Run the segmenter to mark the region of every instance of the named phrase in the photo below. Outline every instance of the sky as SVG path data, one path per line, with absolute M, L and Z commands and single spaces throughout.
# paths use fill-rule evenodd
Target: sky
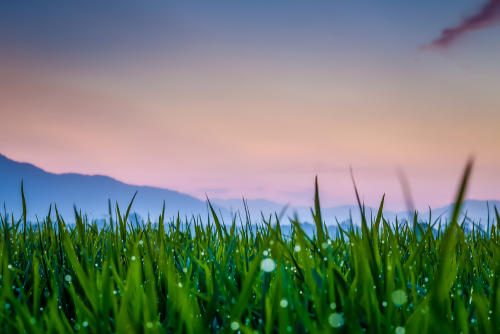
M 284 203 L 311 204 L 314 178 L 318 174 L 323 205 L 342 205 L 356 202 L 349 172 L 351 165 L 363 200 L 374 206 L 385 192 L 388 209 L 404 208 L 404 200 L 397 171 L 405 173 L 417 208 L 435 207 L 452 202 L 466 159 L 472 155 L 476 162 L 468 198 L 481 199 L 500 199 L 500 130 L 500 23 L 500 0 L 399 1 L 394 0 L 294 1 L 84 1 L 0 1 L 0 152 L 15 160 L 30 162 L 48 171 L 108 175 L 128 183 L 170 188 L 200 197 L 229 198 L 265 198 Z

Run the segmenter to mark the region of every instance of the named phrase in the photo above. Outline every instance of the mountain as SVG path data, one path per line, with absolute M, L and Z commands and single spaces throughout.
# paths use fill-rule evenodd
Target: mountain
M 23 180 L 29 220 L 36 221 L 35 216 L 42 217 L 48 214 L 49 204 L 56 203 L 59 211 L 66 220 L 70 221 L 74 219 L 73 205 L 89 215 L 89 218 L 98 219 L 108 216 L 108 199 L 111 199 L 114 211 L 116 201 L 124 212 L 136 190 L 138 193 L 133 205 L 132 211 L 145 218 L 150 214 L 153 220 L 160 214 L 164 200 L 166 204 L 166 216 L 177 215 L 178 210 L 183 215 L 201 214 L 205 218 L 208 212 L 206 202 L 191 196 L 175 191 L 154 187 L 130 185 L 106 176 L 98 175 L 86 175 L 70 173 L 60 174 L 49 173 L 31 164 L 13 161 L 0 154 L 0 205 L 4 204 L 8 212 L 12 212 L 19 218 L 22 211 L 21 190 L 21 180 Z M 226 210 L 222 208 L 217 209 L 227 214 Z
M 176 191 L 154 187 L 130 185 L 109 177 L 100 175 L 87 175 L 71 173 L 57 174 L 47 172 L 31 164 L 13 161 L 0 154 L 0 205 L 4 204 L 7 212 L 12 212 L 19 218 L 22 211 L 21 198 L 21 180 L 23 180 L 28 212 L 28 219 L 33 221 L 46 215 L 51 204 L 56 203 L 59 211 L 67 221 L 72 221 L 74 217 L 73 205 L 93 219 L 101 219 L 108 216 L 108 198 L 112 201 L 113 209 L 116 201 L 124 212 L 134 193 L 138 192 L 132 208 L 135 217 L 147 218 L 149 213 L 153 221 L 157 218 L 165 200 L 167 217 L 176 216 L 178 211 L 183 216 L 201 215 L 204 220 L 208 214 L 206 202 L 189 195 Z M 252 223 L 260 223 L 262 215 L 268 219 L 270 215 L 282 213 L 282 224 L 289 224 L 288 218 L 296 215 L 302 223 L 312 223 L 311 209 L 307 206 L 287 205 L 263 199 L 246 200 Z M 495 219 L 494 206 L 500 209 L 500 201 L 488 201 L 466 200 L 463 205 L 462 219 L 467 213 L 467 217 L 487 227 L 488 211 L 489 204 L 490 223 Z M 360 219 L 359 208 L 355 205 L 338 206 L 322 208 L 322 216 L 327 225 L 335 225 L 339 222 L 345 224 L 352 217 L 354 225 L 359 225 Z M 241 220 L 245 222 L 245 211 L 242 199 L 212 199 L 214 207 L 224 221 L 230 222 L 232 215 L 239 211 Z M 432 210 L 433 220 L 441 215 L 443 222 L 448 219 L 453 209 L 453 204 Z M 408 212 L 400 212 L 384 211 L 384 217 L 391 222 L 397 217 L 405 219 L 411 216 Z M 377 208 L 366 207 L 367 217 L 376 216 Z M 429 211 L 419 213 L 421 220 L 427 220 Z
M 274 220 L 274 214 L 282 214 L 283 218 L 298 216 L 299 221 L 307 222 L 311 222 L 312 218 L 311 212 L 311 208 L 306 206 L 287 205 L 263 199 L 249 199 L 244 201 L 246 201 L 249 213 L 252 220 L 259 219 L 260 221 L 262 214 L 267 220 L 271 214 Z M 342 205 L 344 206 L 325 207 L 321 210 L 323 219 L 326 221 L 327 225 L 335 225 L 342 222 L 350 221 L 351 216 L 355 224 L 360 221 L 360 215 L 358 205 Z M 213 199 L 212 202 L 227 209 L 232 212 L 238 212 L 242 213 L 242 220 L 244 217 L 244 208 L 243 199 Z M 369 207 L 365 207 L 368 217 L 372 214 L 376 215 L 378 209 Z M 384 216 L 392 220 L 397 214 L 391 211 L 384 211 Z M 285 219 L 284 223 L 288 223 L 288 219 Z
M 271 214 L 274 220 L 274 213 L 282 214 L 284 218 L 298 216 L 300 222 L 312 222 L 311 208 L 304 206 L 287 205 L 263 199 L 246 199 L 247 207 L 252 221 L 261 220 L 262 214 L 267 220 Z M 494 209 L 495 205 L 500 211 L 500 201 L 495 201 L 465 200 L 462 206 L 461 215 L 461 219 L 467 218 L 468 222 L 473 221 L 484 227 L 487 226 L 489 212 L 490 225 L 496 220 Z M 327 225 L 336 225 L 338 221 L 341 225 L 352 218 L 354 225 L 360 225 L 360 211 L 357 205 L 342 205 L 344 206 L 325 207 L 321 209 L 323 219 Z M 213 199 L 212 202 L 227 209 L 232 212 L 240 212 L 244 221 L 244 211 L 243 199 Z M 454 206 L 454 204 L 444 206 L 431 210 L 431 217 L 433 221 L 441 216 L 443 224 L 450 219 Z M 413 212 L 403 211 L 396 212 L 387 210 L 383 210 L 384 218 L 389 221 L 394 221 L 396 217 L 401 220 L 413 218 Z M 378 211 L 378 208 L 369 207 L 365 207 L 367 218 L 375 217 Z M 429 210 L 419 212 L 419 221 L 424 221 L 428 220 L 429 214 Z M 284 224 L 288 224 L 288 219 L 284 219 Z
M 483 226 L 487 226 L 489 218 L 490 226 L 494 221 L 496 224 L 495 207 L 496 207 L 500 214 L 500 201 L 496 200 L 485 201 L 479 200 L 466 200 L 463 204 L 461 212 L 461 219 L 465 219 L 467 217 L 467 221 L 471 220 Z M 436 218 L 441 215 L 444 217 L 449 219 L 453 211 L 453 204 L 432 210 L 432 216 Z M 425 214 L 423 213 L 423 214 L 425 218 Z

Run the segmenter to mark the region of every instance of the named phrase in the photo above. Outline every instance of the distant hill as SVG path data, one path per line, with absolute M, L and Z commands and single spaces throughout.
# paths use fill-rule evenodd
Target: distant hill
M 307 222 L 312 220 L 311 207 L 303 206 L 287 205 L 263 199 L 252 199 L 246 200 L 249 212 L 252 220 L 260 219 L 263 214 L 267 220 L 271 214 L 274 218 L 274 213 L 278 214 L 282 213 L 284 218 L 298 216 L 301 221 Z M 359 223 L 360 219 L 359 209 L 357 205 L 342 205 L 344 206 L 328 207 L 322 208 L 322 216 L 328 225 L 335 225 L 342 222 L 350 221 L 351 216 L 354 223 Z M 242 214 L 244 211 L 243 199 L 213 199 L 212 201 L 218 205 L 224 207 L 232 212 L 236 212 L 239 210 Z M 372 214 L 376 215 L 378 208 L 365 207 L 368 217 Z M 384 215 L 391 220 L 396 216 L 396 213 L 389 211 L 384 211 Z M 287 218 L 284 223 L 288 223 Z
M 284 218 L 288 217 L 292 217 L 296 214 L 302 222 L 311 222 L 311 208 L 304 206 L 287 205 L 263 199 L 250 199 L 246 200 L 252 221 L 260 220 L 262 215 L 268 219 L 271 214 L 274 218 L 274 213 L 282 213 Z M 467 200 L 463 203 L 461 214 L 461 219 L 468 218 L 467 221 L 471 220 L 483 226 L 487 226 L 488 216 L 488 211 L 490 222 L 496 221 L 494 209 L 495 205 L 500 212 L 500 201 L 493 200 L 491 201 Z M 326 207 L 322 208 L 322 216 L 327 225 L 334 225 L 350 221 L 351 215 L 354 225 L 360 225 L 360 213 L 357 205 L 342 205 L 344 206 Z M 242 199 L 212 199 L 214 203 L 227 209 L 232 212 L 240 211 L 243 220 L 244 218 L 244 208 Z M 454 205 L 451 204 L 446 206 L 433 209 L 431 217 L 433 221 L 441 216 L 443 224 L 450 218 Z M 395 211 L 384 210 L 384 218 L 389 221 L 394 221 L 396 217 L 403 220 L 413 216 L 413 214 L 406 211 L 394 212 Z M 376 216 L 378 208 L 369 207 L 365 207 L 367 218 Z M 424 221 L 428 219 L 429 215 L 429 210 L 419 212 L 419 221 Z M 283 223 L 288 223 L 287 218 Z
M 106 176 L 69 173 L 65 174 L 56 174 L 47 172 L 31 164 L 13 161 L 0 154 L 0 205 L 4 204 L 8 212 L 12 212 L 19 218 L 22 210 L 20 186 L 23 179 L 29 219 L 35 222 L 35 215 L 40 218 L 46 215 L 50 204 L 56 203 L 59 211 L 67 221 L 72 221 L 74 216 L 73 209 L 74 204 L 92 219 L 101 219 L 108 216 L 108 199 L 111 199 L 114 211 L 115 201 L 119 203 L 121 209 L 125 210 L 134 193 L 139 191 L 131 211 L 144 220 L 150 215 L 154 221 L 160 213 L 163 201 L 165 201 L 167 216 L 176 216 L 178 211 L 183 216 L 201 215 L 205 219 L 208 213 L 206 202 L 192 196 L 176 191 L 154 187 L 130 185 Z M 253 199 L 247 201 L 252 223 L 260 223 L 262 215 L 267 218 L 271 215 L 283 213 L 283 224 L 289 224 L 288 217 L 292 217 L 296 214 L 304 224 L 311 223 L 311 212 L 309 206 L 289 206 L 264 199 Z M 360 219 L 359 210 L 356 205 L 347 205 L 322 208 L 322 215 L 327 225 L 346 224 L 352 214 L 353 223 L 359 225 Z M 216 210 L 226 222 L 230 221 L 231 214 L 239 211 L 242 221 L 245 221 L 245 213 L 242 199 L 212 199 Z M 467 200 L 461 213 L 486 227 L 488 214 L 487 201 Z M 451 213 L 453 204 L 433 210 L 432 214 L 433 220 L 441 215 L 444 221 Z M 391 221 L 397 216 L 404 219 L 410 216 L 407 212 L 384 211 L 384 217 Z M 490 222 L 495 218 L 494 205 L 500 210 L 500 201 L 489 201 Z M 376 215 L 377 209 L 367 207 L 367 216 Z M 421 219 L 427 219 L 429 212 L 420 212 Z
M 59 211 L 68 222 L 74 219 L 73 204 L 85 213 L 89 214 L 89 218 L 99 219 L 108 215 L 108 198 L 113 204 L 117 201 L 121 209 L 125 210 L 135 192 L 139 192 L 134 202 L 132 211 L 145 218 L 150 214 L 152 218 L 156 218 L 160 213 L 165 200 L 167 215 L 176 215 L 179 210 L 182 215 L 202 214 L 205 218 L 208 212 L 205 201 L 200 200 L 192 196 L 171 190 L 145 186 L 137 186 L 124 183 L 107 176 L 74 174 L 56 174 L 47 172 L 31 164 L 16 162 L 0 154 L 0 205 L 5 204 L 8 212 L 12 212 L 19 217 L 22 211 L 20 186 L 23 179 L 29 219 L 35 221 L 35 214 L 40 218 L 47 214 L 51 203 L 56 203 Z
M 481 226 L 486 226 L 489 218 L 490 222 L 496 222 L 496 218 L 494 209 L 495 205 L 500 214 L 500 201 L 496 200 L 487 201 L 477 200 L 466 200 L 463 204 L 461 215 L 461 219 L 470 218 L 466 221 L 472 220 L 476 223 L 481 224 Z M 432 216 L 436 218 L 441 215 L 447 218 L 452 214 L 453 209 L 453 205 L 449 205 L 436 209 L 432 211 Z

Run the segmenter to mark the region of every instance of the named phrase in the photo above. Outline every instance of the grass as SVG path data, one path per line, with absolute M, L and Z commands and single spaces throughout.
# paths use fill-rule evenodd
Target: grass
M 18 220 L 6 213 L 0 215 L 0 332 L 57 333 L 71 332 L 96 333 L 202 333 L 207 332 L 278 333 L 420 333 L 424 332 L 457 333 L 496 333 L 500 331 L 500 233 L 497 228 L 500 218 L 497 211 L 495 224 L 486 232 L 476 229 L 465 233 L 458 215 L 470 171 L 470 164 L 464 174 L 452 219 L 446 225 L 432 218 L 415 217 L 414 221 L 388 222 L 382 217 L 383 199 L 377 215 L 372 218 L 362 215 L 361 230 L 342 230 L 335 236 L 329 235 L 322 220 L 317 185 L 313 215 L 317 230 L 312 239 L 303 232 L 298 221 L 291 219 L 292 232 L 287 236 L 277 215 L 254 225 L 250 223 L 223 225 L 212 208 L 210 222 L 202 224 L 200 219 L 166 221 L 164 212 L 154 223 L 133 224 L 128 217 L 133 200 L 125 212 L 110 207 L 113 216 L 102 229 L 75 210 L 75 225 L 66 225 L 56 208 L 37 224 L 30 224 L 25 220 L 27 210 L 23 194 L 23 215 Z

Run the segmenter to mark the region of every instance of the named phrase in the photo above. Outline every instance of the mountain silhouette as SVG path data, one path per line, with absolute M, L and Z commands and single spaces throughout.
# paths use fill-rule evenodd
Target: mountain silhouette
M 41 220 L 48 213 L 50 205 L 56 204 L 60 214 L 69 222 L 74 221 L 74 206 L 91 219 L 103 219 L 108 217 L 108 199 L 112 204 L 112 211 L 114 215 L 116 202 L 120 207 L 121 211 L 125 211 L 135 192 L 137 193 L 131 212 L 134 218 L 147 219 L 148 214 L 154 222 L 162 210 L 163 201 L 165 201 L 167 217 L 175 217 L 178 213 L 182 217 L 200 216 L 205 222 L 209 212 L 206 201 L 177 191 L 155 187 L 126 184 L 110 177 L 101 175 L 88 175 L 72 173 L 57 174 L 48 172 L 31 164 L 11 160 L 0 153 L 0 205 L 4 205 L 6 211 L 20 218 L 22 213 L 21 180 L 24 185 L 24 191 L 27 203 L 27 216 L 29 221 L 36 222 L 37 217 Z M 263 199 L 251 199 L 246 201 L 252 224 L 262 222 L 262 216 L 267 220 L 271 216 L 282 213 L 282 224 L 289 224 L 289 218 L 296 214 L 302 223 L 311 223 L 311 212 L 308 206 L 291 206 Z M 485 227 L 488 223 L 488 216 L 491 224 L 496 221 L 494 209 L 495 205 L 500 211 L 500 201 L 488 201 L 468 200 L 463 203 L 461 219 L 467 218 Z M 360 219 L 359 208 L 355 205 L 338 206 L 322 208 L 322 215 L 327 225 L 335 225 L 349 221 L 351 216 L 354 225 L 359 225 Z M 245 222 L 246 218 L 242 199 L 213 199 L 212 202 L 216 211 L 225 222 L 230 222 L 232 216 L 238 213 L 237 222 Z M 432 220 L 441 217 L 444 224 L 454 208 L 452 204 L 432 210 Z M 384 217 L 391 222 L 397 217 L 405 219 L 413 215 L 407 212 L 384 211 Z M 365 207 L 368 218 L 377 214 L 377 208 Z M 422 220 L 427 220 L 430 213 L 427 211 L 418 213 Z
M 301 222 L 312 222 L 311 208 L 306 206 L 286 205 L 264 199 L 246 199 L 248 213 L 253 221 L 260 220 L 263 215 L 267 220 L 271 215 L 273 219 L 276 212 L 279 216 L 280 212 L 284 218 L 297 216 Z M 484 227 L 488 226 L 488 218 L 490 222 L 490 227 L 494 222 L 496 225 L 495 205 L 500 213 L 500 201 L 494 200 L 487 201 L 470 199 L 465 201 L 462 205 L 460 220 L 465 219 L 468 226 L 472 221 Z M 331 225 L 344 224 L 352 219 L 353 224 L 359 226 L 361 220 L 360 211 L 357 205 L 341 205 L 343 206 L 322 207 L 322 217 L 327 225 Z M 234 213 L 239 212 L 244 220 L 245 218 L 245 209 L 242 199 L 213 199 L 212 202 Z M 440 217 L 443 224 L 447 223 L 453 211 L 454 204 L 450 204 L 445 206 L 431 209 L 431 218 L 433 222 Z M 406 220 L 413 220 L 414 212 L 402 211 L 397 212 L 388 210 L 383 210 L 384 218 L 390 222 L 394 222 L 397 216 L 399 221 Z M 371 217 L 375 218 L 379 208 L 366 206 L 365 209 L 367 219 L 369 222 Z M 421 222 L 427 221 L 429 217 L 429 210 L 418 211 L 418 221 Z M 288 223 L 288 219 L 285 219 L 284 224 Z
M 125 211 L 135 192 L 138 192 L 131 211 L 146 219 L 149 214 L 154 221 L 162 210 L 163 201 L 165 201 L 167 216 L 176 216 L 179 211 L 180 216 L 207 215 L 207 204 L 203 201 L 192 196 L 175 191 L 154 187 L 130 185 L 109 177 L 100 175 L 87 175 L 71 173 L 58 174 L 47 172 L 31 164 L 13 161 L 0 154 L 0 204 L 5 204 L 6 211 L 14 213 L 19 218 L 22 211 L 21 186 L 21 181 L 23 181 L 27 207 L 27 216 L 29 220 L 36 221 L 36 217 L 41 218 L 47 215 L 50 205 L 55 203 L 59 212 L 66 220 L 70 221 L 74 219 L 74 206 L 93 219 L 101 219 L 108 216 L 108 199 L 111 200 L 113 213 L 115 209 L 115 202 L 119 204 L 121 211 Z

